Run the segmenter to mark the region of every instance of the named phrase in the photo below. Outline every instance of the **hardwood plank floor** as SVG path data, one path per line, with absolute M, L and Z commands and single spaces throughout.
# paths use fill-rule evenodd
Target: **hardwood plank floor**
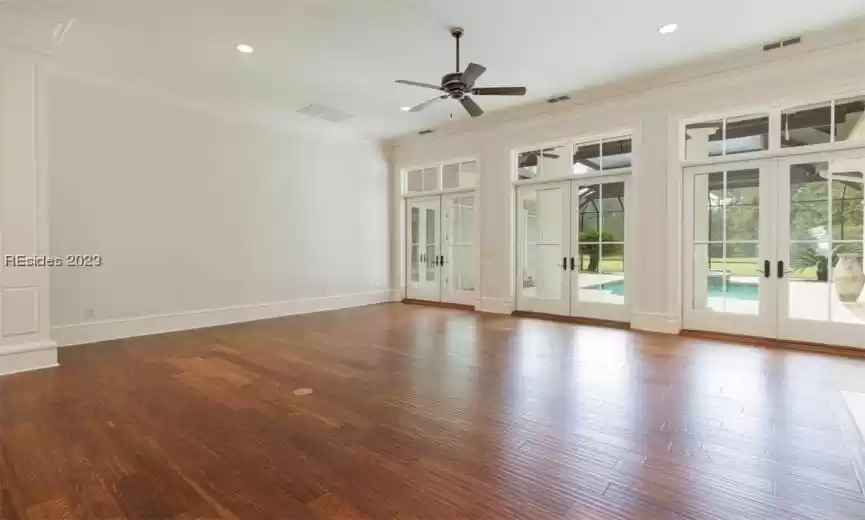
M 400 304 L 382 305 L 62 349 L 60 368 L 0 378 L 0 519 L 130 519 L 496 519 L 865 519 L 865 500 L 851 462 L 853 451 L 842 430 L 840 390 L 865 391 L 865 360 L 727 344 L 722 342 Z M 294 395 L 298 388 L 311 388 L 311 395 Z

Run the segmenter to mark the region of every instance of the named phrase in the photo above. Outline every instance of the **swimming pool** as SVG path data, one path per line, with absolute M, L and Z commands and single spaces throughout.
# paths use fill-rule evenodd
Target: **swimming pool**
M 720 280 L 710 280 L 708 283 L 708 292 L 710 297 L 716 297 L 743 300 L 758 300 L 758 284 L 752 284 L 733 282 L 728 282 L 725 293 L 723 285 Z M 624 296 L 625 290 L 625 282 L 620 280 L 589 287 L 585 289 L 603 290 L 615 295 Z

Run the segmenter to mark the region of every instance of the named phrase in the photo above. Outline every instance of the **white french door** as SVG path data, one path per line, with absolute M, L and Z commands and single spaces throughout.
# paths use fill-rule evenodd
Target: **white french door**
M 517 192 L 517 310 L 619 321 L 628 321 L 626 270 L 627 217 L 626 180 L 621 177 L 584 179 L 519 186 Z
M 686 168 L 684 172 L 684 283 L 685 291 L 683 320 L 684 328 L 753 336 L 769 337 L 774 334 L 775 287 L 771 276 L 775 259 L 772 227 L 775 197 L 772 160 L 756 160 Z
M 474 192 L 441 195 L 442 217 L 442 228 L 441 237 L 443 246 L 440 255 L 439 267 L 441 272 L 441 298 L 443 302 L 474 305 L 476 290 L 476 265 L 475 248 L 476 202 Z
M 407 298 L 414 299 L 439 301 L 441 297 L 441 288 L 438 262 L 440 246 L 441 196 L 436 196 L 431 198 L 413 199 L 407 199 L 407 228 L 408 236 L 406 242 L 408 248 L 407 255 Z
M 473 191 L 418 198 L 406 199 L 407 238 L 406 243 L 406 297 L 412 299 L 473 305 L 475 298 L 476 277 L 475 246 L 475 207 L 476 197 Z
M 570 251 L 570 315 L 575 316 L 617 321 L 629 321 L 629 310 L 627 306 L 626 246 L 628 230 L 626 214 L 627 203 L 626 192 L 627 181 L 620 178 L 580 182 L 571 181 L 570 212 L 571 216 Z
M 684 234 L 684 328 L 844 346 L 865 347 L 865 297 L 856 278 L 860 277 L 865 223 L 863 216 L 863 178 L 865 151 L 853 150 L 684 168 L 685 205 Z
M 862 277 L 862 258 L 865 239 L 865 218 L 863 212 L 863 175 L 865 170 L 865 150 L 848 151 L 803 155 L 777 160 L 778 202 L 777 281 L 778 285 L 777 334 L 780 339 L 865 348 L 865 292 L 855 278 Z
M 571 219 L 569 219 L 570 181 L 520 186 L 517 191 L 517 272 L 516 309 L 551 314 L 568 315 L 570 308 L 569 279 L 569 263 L 570 249 L 569 242 Z

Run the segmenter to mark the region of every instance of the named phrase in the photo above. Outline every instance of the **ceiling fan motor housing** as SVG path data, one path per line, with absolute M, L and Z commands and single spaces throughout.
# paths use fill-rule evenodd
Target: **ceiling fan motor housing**
M 454 73 L 449 73 L 442 77 L 441 83 L 443 88 L 451 97 L 458 98 L 462 96 L 469 91 L 469 87 L 461 81 L 462 73 L 460 72 L 452 72 Z

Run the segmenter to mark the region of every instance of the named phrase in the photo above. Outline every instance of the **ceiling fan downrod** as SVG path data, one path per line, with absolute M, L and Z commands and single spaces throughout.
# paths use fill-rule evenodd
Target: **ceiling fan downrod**
M 458 27 L 454 27 L 450 29 L 452 35 L 456 41 L 456 72 L 461 72 L 460 57 L 460 40 L 464 32 L 462 28 Z

